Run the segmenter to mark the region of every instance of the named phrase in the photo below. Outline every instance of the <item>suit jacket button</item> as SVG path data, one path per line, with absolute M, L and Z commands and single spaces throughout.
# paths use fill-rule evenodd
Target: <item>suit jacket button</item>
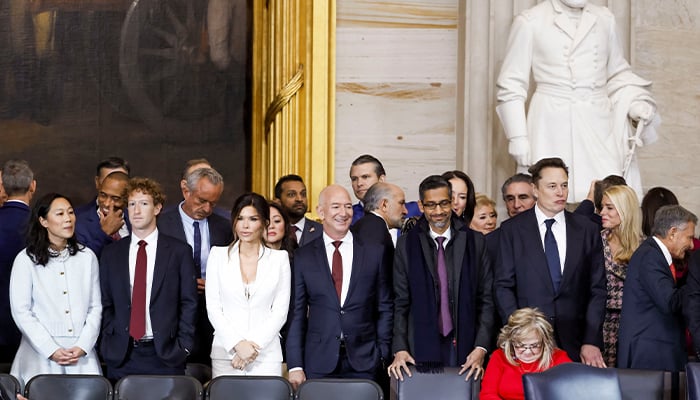
M 344 309 L 343 311 L 342 309 L 340 312 L 341 315 L 344 315 L 345 313 Z

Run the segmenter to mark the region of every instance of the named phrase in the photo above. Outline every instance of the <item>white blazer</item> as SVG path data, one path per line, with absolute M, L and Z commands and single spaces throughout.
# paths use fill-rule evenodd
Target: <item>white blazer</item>
M 212 359 L 232 359 L 235 353 L 234 346 L 242 340 L 250 340 L 262 347 L 256 361 L 264 362 L 282 362 L 282 351 L 278 334 L 286 321 L 290 301 L 291 283 L 291 275 L 289 259 L 286 251 L 276 250 L 261 246 L 259 252 L 259 259 L 255 282 L 251 286 L 247 297 L 240 269 L 239 242 L 232 247 L 213 247 L 210 252 L 207 264 L 206 301 L 208 316 L 215 331 L 211 355 Z

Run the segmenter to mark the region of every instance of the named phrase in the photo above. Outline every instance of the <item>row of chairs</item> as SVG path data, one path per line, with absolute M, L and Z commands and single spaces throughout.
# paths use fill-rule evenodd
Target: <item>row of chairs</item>
M 373 381 L 356 379 L 314 379 L 306 381 L 295 394 L 287 379 L 276 377 L 244 377 L 222 376 L 207 382 L 205 386 L 197 379 L 191 376 L 134 375 L 123 378 L 113 387 L 105 377 L 91 375 L 38 375 L 28 382 L 24 393 L 30 400 L 59 399 L 86 400 L 221 400 L 384 400 L 381 388 Z M 599 369 L 579 364 L 571 363 L 561 365 L 539 374 L 528 374 L 523 377 L 526 400 L 564 399 L 573 400 L 654 400 L 700 399 L 700 363 L 689 363 L 685 374 L 674 374 L 662 371 L 619 369 Z M 447 368 L 443 374 L 420 374 L 413 370 L 413 377 L 399 381 L 392 378 L 390 400 L 470 400 L 479 398 L 480 382 L 471 380 L 465 382 L 464 377 L 457 375 L 457 368 Z M 8 398 L 15 398 L 12 394 L 20 392 L 19 382 L 9 374 L 0 374 L 0 385 Z
M 288 380 L 280 377 L 230 376 L 218 377 L 208 382 L 205 390 L 199 381 L 191 376 L 131 375 L 121 379 L 113 386 L 105 377 L 93 375 L 47 375 L 34 376 L 26 385 L 24 395 L 31 400 L 54 400 L 59 399 L 82 400 L 295 400 L 383 400 L 382 390 L 374 381 L 359 379 L 319 379 L 304 381 L 295 394 Z M 0 383 L 5 398 L 14 399 L 16 393 L 20 392 L 20 384 L 12 375 L 0 374 Z

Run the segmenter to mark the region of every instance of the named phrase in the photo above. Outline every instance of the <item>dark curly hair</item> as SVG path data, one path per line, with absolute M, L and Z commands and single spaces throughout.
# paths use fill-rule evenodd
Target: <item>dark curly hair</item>
M 72 206 L 71 200 L 67 197 L 57 193 L 48 193 L 39 199 L 35 204 L 33 208 L 27 237 L 27 244 L 26 253 L 35 264 L 45 266 L 49 261 L 50 257 L 55 257 L 59 254 L 50 250 L 50 243 L 48 235 L 48 231 L 41 223 L 41 219 L 46 219 L 49 211 L 54 200 L 62 198 L 66 200 Z M 72 237 L 67 240 L 67 248 L 70 255 L 74 255 L 85 247 L 78 243 L 74 233 Z

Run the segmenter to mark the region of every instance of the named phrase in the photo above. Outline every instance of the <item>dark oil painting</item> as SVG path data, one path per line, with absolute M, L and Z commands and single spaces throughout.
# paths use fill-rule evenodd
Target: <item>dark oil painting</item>
M 225 179 L 225 190 L 219 206 L 229 210 L 234 199 L 250 186 L 250 71 L 252 2 L 248 0 L 0 0 L 0 163 L 12 158 L 26 159 L 35 172 L 39 194 L 55 191 L 72 197 L 77 205 L 94 197 L 94 169 L 99 160 L 111 156 L 123 157 L 131 164 L 132 176 L 149 176 L 160 182 L 168 196 L 167 206 L 181 200 L 179 181 L 185 161 L 194 158 L 206 157 Z

